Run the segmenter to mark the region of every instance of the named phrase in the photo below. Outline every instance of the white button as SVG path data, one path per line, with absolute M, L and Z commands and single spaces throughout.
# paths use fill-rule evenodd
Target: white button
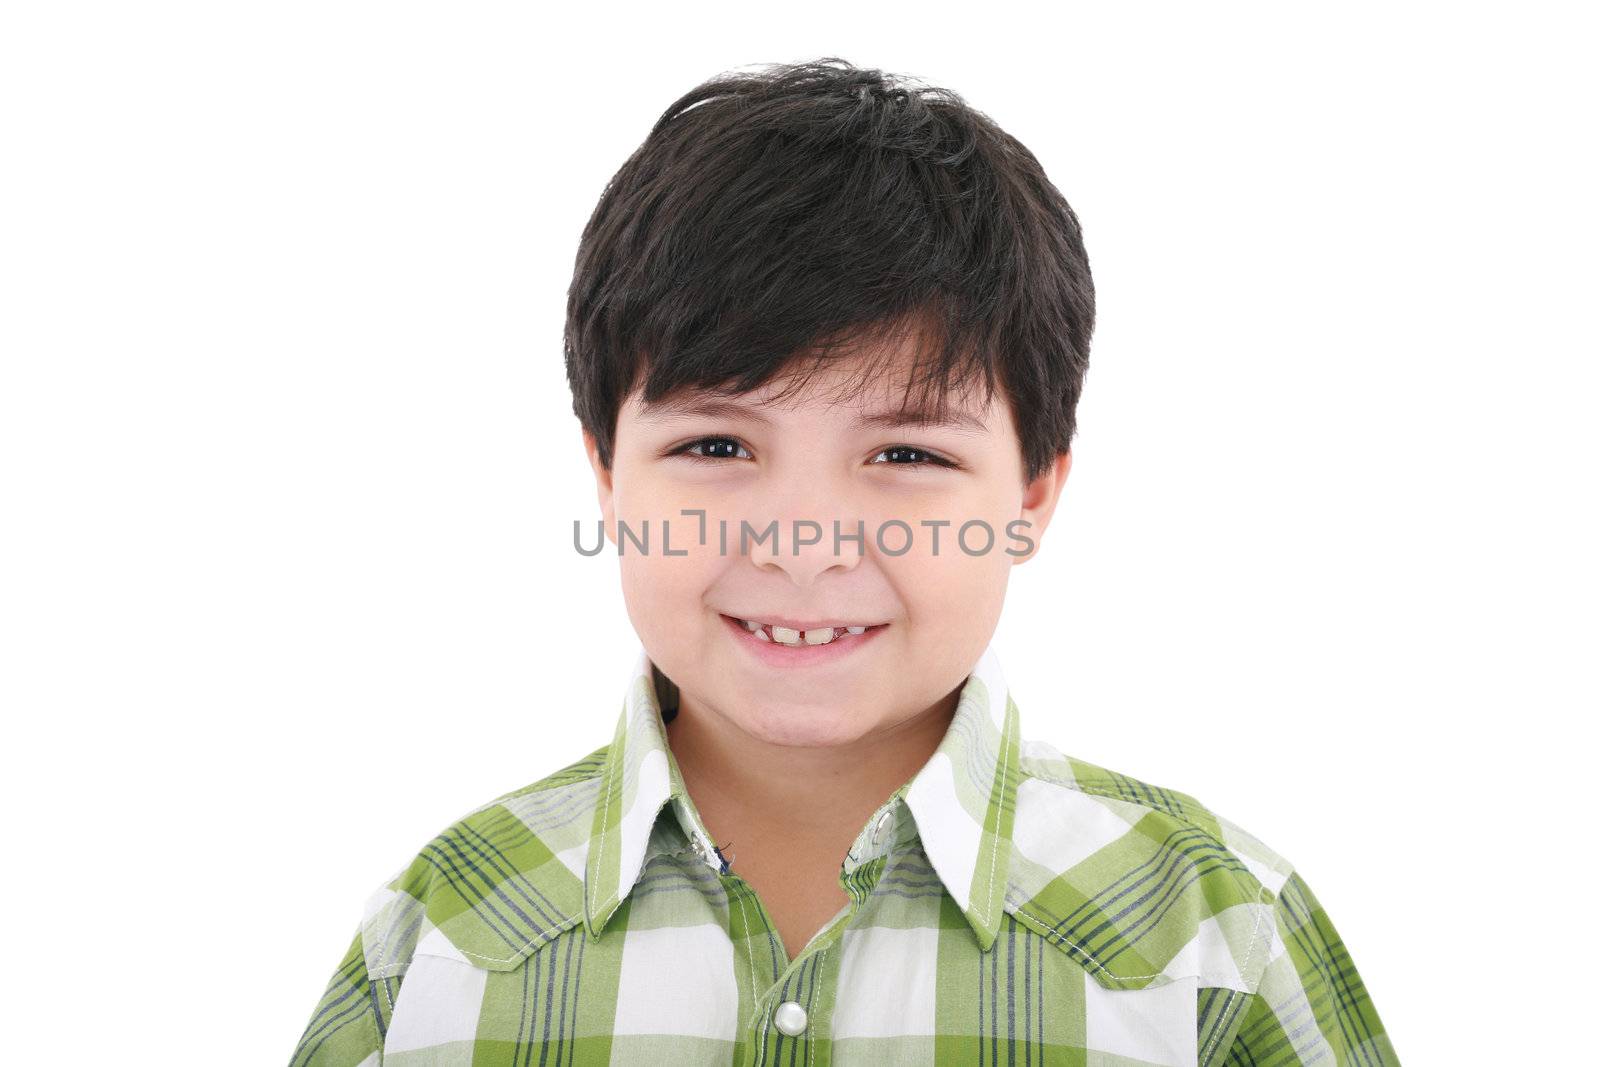
M 871 840 L 876 845 L 881 839 L 892 818 L 893 814 L 892 809 L 885 809 L 875 822 L 871 832 Z
M 797 1036 L 805 1030 L 807 1023 L 807 1013 L 799 1003 L 794 1001 L 788 1001 L 779 1005 L 774 1013 L 774 1022 L 778 1029 L 785 1034 L 791 1036 Z

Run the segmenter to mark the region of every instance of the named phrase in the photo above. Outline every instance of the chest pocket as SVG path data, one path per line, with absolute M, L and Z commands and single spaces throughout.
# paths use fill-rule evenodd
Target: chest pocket
M 903 1064 L 1086 1064 L 1122 1067 L 1197 1067 L 1199 976 L 1190 974 L 1137 988 L 1117 989 L 1097 981 L 1084 966 L 1039 936 L 1007 919 L 1000 938 L 989 951 L 980 954 L 953 911 L 942 927 L 873 928 L 846 939 L 831 1020 L 834 1067 L 880 1067 Z
M 405 1063 L 404 1059 L 390 1059 L 398 1054 L 428 1052 L 426 1063 L 471 1065 L 489 972 L 462 959 L 419 953 L 413 959 L 404 978 L 384 1044 L 385 1063 Z
M 1085 1044 L 1090 1051 L 1118 1056 L 1117 1062 L 1159 1065 L 1166 1067 L 1197 1067 L 1197 979 L 1193 976 L 1142 989 L 1124 990 L 1107 989 L 1085 974 L 1084 987 L 1084 1012 Z

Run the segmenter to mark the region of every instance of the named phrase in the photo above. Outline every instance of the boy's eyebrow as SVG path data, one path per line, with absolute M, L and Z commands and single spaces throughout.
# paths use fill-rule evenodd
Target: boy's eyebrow
M 679 398 L 663 400 L 647 405 L 640 416 L 642 421 L 664 422 L 697 417 L 724 418 L 741 418 L 764 424 L 770 424 L 771 420 L 756 409 L 734 401 L 711 398 Z
M 863 426 L 893 428 L 904 426 L 944 427 L 977 435 L 986 435 L 989 429 L 982 420 L 969 412 L 958 410 L 949 410 L 942 419 L 932 412 L 914 411 L 889 411 L 862 416 L 858 421 Z
M 644 421 L 666 422 L 697 417 L 722 418 L 740 418 L 768 426 L 773 421 L 755 407 L 734 401 L 715 398 L 682 398 L 662 400 L 646 407 L 640 417 Z M 975 434 L 988 434 L 988 428 L 982 420 L 967 411 L 951 410 L 941 419 L 931 412 L 890 410 L 862 415 L 857 421 L 861 426 L 892 428 L 903 426 L 944 426 Z

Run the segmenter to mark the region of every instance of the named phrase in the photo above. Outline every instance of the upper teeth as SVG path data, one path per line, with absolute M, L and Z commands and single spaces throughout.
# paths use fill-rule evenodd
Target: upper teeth
M 793 645 L 805 644 L 816 645 L 830 643 L 837 635 L 835 627 L 822 627 L 802 630 L 776 625 L 768 627 L 761 623 L 749 620 L 741 620 L 744 626 L 762 640 L 771 640 L 782 644 Z M 864 633 L 867 626 L 853 625 L 841 628 L 847 633 L 857 635 Z

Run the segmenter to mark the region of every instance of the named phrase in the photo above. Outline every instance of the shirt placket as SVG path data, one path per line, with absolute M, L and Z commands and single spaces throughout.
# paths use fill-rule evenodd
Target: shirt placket
M 749 1020 L 744 1024 L 740 1063 L 745 1067 L 797 1064 L 824 1067 L 832 1062 L 831 1025 L 844 934 L 874 891 L 890 854 L 910 827 L 910 819 L 902 802 L 903 791 L 898 791 L 872 814 L 840 864 L 839 882 L 850 900 L 784 968 L 777 979 L 756 995 Z M 759 974 L 771 974 L 782 945 L 769 915 L 751 885 L 734 872 L 709 838 L 696 833 L 692 846 L 706 866 L 717 874 L 728 896 L 730 908 L 741 908 L 763 926 L 764 937 L 747 937 L 735 941 L 736 965 Z

